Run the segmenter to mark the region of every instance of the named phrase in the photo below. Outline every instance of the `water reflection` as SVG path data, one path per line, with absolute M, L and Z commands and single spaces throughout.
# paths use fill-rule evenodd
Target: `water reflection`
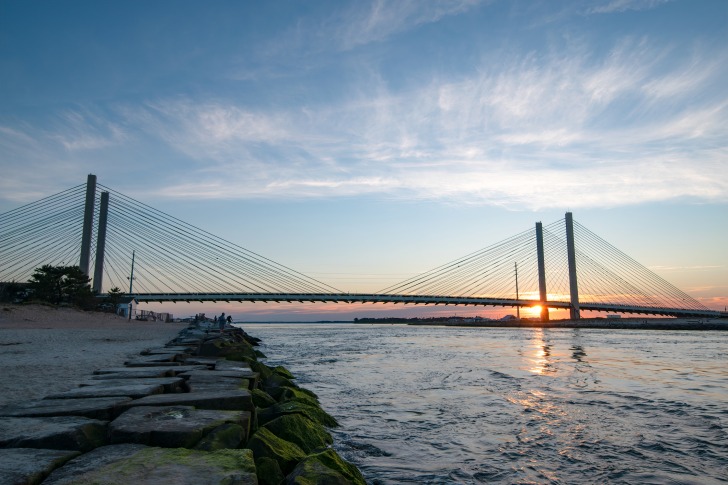
M 534 337 L 532 341 L 534 343 L 534 347 L 531 358 L 533 365 L 530 370 L 530 372 L 541 375 L 556 372 L 552 364 L 551 353 L 551 344 L 548 338 L 548 334 L 542 329 L 536 329 L 534 332 Z
M 569 349 L 572 350 L 572 356 L 576 361 L 580 363 L 582 362 L 584 357 L 586 357 L 586 353 L 581 345 L 574 345 Z

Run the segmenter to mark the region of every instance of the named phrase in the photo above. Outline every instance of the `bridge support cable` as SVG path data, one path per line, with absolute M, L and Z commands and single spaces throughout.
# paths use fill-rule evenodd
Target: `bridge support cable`
M 658 306 L 698 310 L 708 310 L 705 306 L 673 285 L 610 244 L 580 224 L 575 221 L 575 229 L 581 245 L 588 250 L 592 260 L 611 275 L 611 283 L 604 295 L 610 302 L 617 302 L 625 299 L 613 289 L 618 288 L 632 296 L 631 303 L 638 303 L 644 306 Z M 624 282 L 618 285 L 615 281 Z
M 548 276 L 548 290 L 547 297 L 548 301 L 568 302 L 570 298 L 567 254 L 565 238 L 565 224 L 563 219 L 543 227 L 544 237 L 545 266 Z
M 489 297 L 515 299 L 515 282 L 513 278 L 513 265 L 517 262 L 519 270 L 519 285 L 523 290 L 523 295 L 537 295 L 537 262 L 533 248 L 535 244 L 535 230 L 529 230 L 413 277 L 379 291 L 378 294 L 427 295 L 450 295 L 468 297 L 477 297 L 485 295 Z
M 151 264 L 151 269 L 157 276 L 153 286 L 177 292 L 237 292 L 244 291 L 267 292 L 341 292 L 337 289 L 216 236 L 104 186 L 99 185 L 114 195 L 109 217 L 109 235 L 106 240 L 110 252 L 136 250 L 140 260 Z M 139 279 L 146 278 L 143 268 L 139 274 Z M 124 240 L 123 245 L 116 241 L 122 236 Z
M 186 288 L 198 291 L 210 291 L 217 286 L 219 288 L 221 272 L 230 272 L 237 262 L 226 255 L 207 252 L 194 243 L 194 239 L 190 239 L 191 243 L 183 239 L 181 240 L 172 233 L 167 231 L 157 231 L 150 233 L 148 225 L 131 218 L 118 220 L 118 226 L 122 227 L 125 237 L 137 238 L 138 233 L 144 236 L 134 245 L 144 252 L 144 248 L 152 251 L 145 257 L 154 263 L 158 269 L 163 269 L 168 278 L 171 285 L 176 286 L 183 283 L 178 279 L 182 278 L 187 284 Z M 251 288 L 245 284 L 244 279 L 237 278 L 237 286 L 228 282 L 226 289 L 230 291 L 239 290 L 241 286 L 249 290 L 261 291 L 261 288 Z M 122 208 L 116 209 L 116 215 L 126 210 Z M 208 259 L 208 265 L 205 261 L 200 257 Z M 233 274 L 233 283 L 235 283 L 235 274 Z M 216 283 L 210 287 L 210 282 Z M 194 287 L 189 287 L 192 282 Z
M 36 268 L 45 264 L 56 265 L 68 265 L 75 264 L 79 256 L 78 236 L 81 230 L 81 218 L 83 206 L 84 185 L 79 185 L 9 211 L 0 215 L 0 281 L 10 281 L 25 282 L 30 278 Z

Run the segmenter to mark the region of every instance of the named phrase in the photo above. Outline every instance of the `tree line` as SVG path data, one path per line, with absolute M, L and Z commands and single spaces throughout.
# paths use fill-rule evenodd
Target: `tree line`
M 58 306 L 62 305 L 75 307 L 87 310 L 97 309 L 105 304 L 114 312 L 124 293 L 116 287 L 109 290 L 107 298 L 101 301 L 92 290 L 89 277 L 77 266 L 62 266 L 44 265 L 35 269 L 30 279 L 25 283 L 10 282 L 6 283 L 0 283 L 0 299 L 16 303 L 37 301 Z

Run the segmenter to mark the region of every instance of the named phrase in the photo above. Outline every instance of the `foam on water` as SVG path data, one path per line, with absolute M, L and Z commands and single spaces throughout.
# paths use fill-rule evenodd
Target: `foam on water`
M 389 325 L 289 325 L 245 325 L 250 333 L 263 339 L 263 351 L 273 363 L 286 365 L 304 386 L 318 394 L 325 409 L 339 420 L 342 427 L 334 431 L 335 447 L 343 456 L 360 467 L 369 483 L 722 483 L 728 479 L 728 436 L 725 422 L 728 417 L 728 334 L 717 332 L 691 332 L 561 329 L 512 329 L 420 327 Z

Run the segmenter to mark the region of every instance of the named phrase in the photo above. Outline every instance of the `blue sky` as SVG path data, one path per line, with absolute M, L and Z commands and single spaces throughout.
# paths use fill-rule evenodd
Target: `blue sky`
M 570 209 L 578 221 L 695 297 L 716 308 L 728 303 L 728 5 L 725 1 L 606 0 L 602 1 L 458 1 L 118 2 L 98 1 L 46 2 L 2 0 L 0 12 L 0 212 L 81 183 L 94 172 L 104 184 L 346 291 L 373 291 L 534 226 L 535 221 L 553 222 Z

